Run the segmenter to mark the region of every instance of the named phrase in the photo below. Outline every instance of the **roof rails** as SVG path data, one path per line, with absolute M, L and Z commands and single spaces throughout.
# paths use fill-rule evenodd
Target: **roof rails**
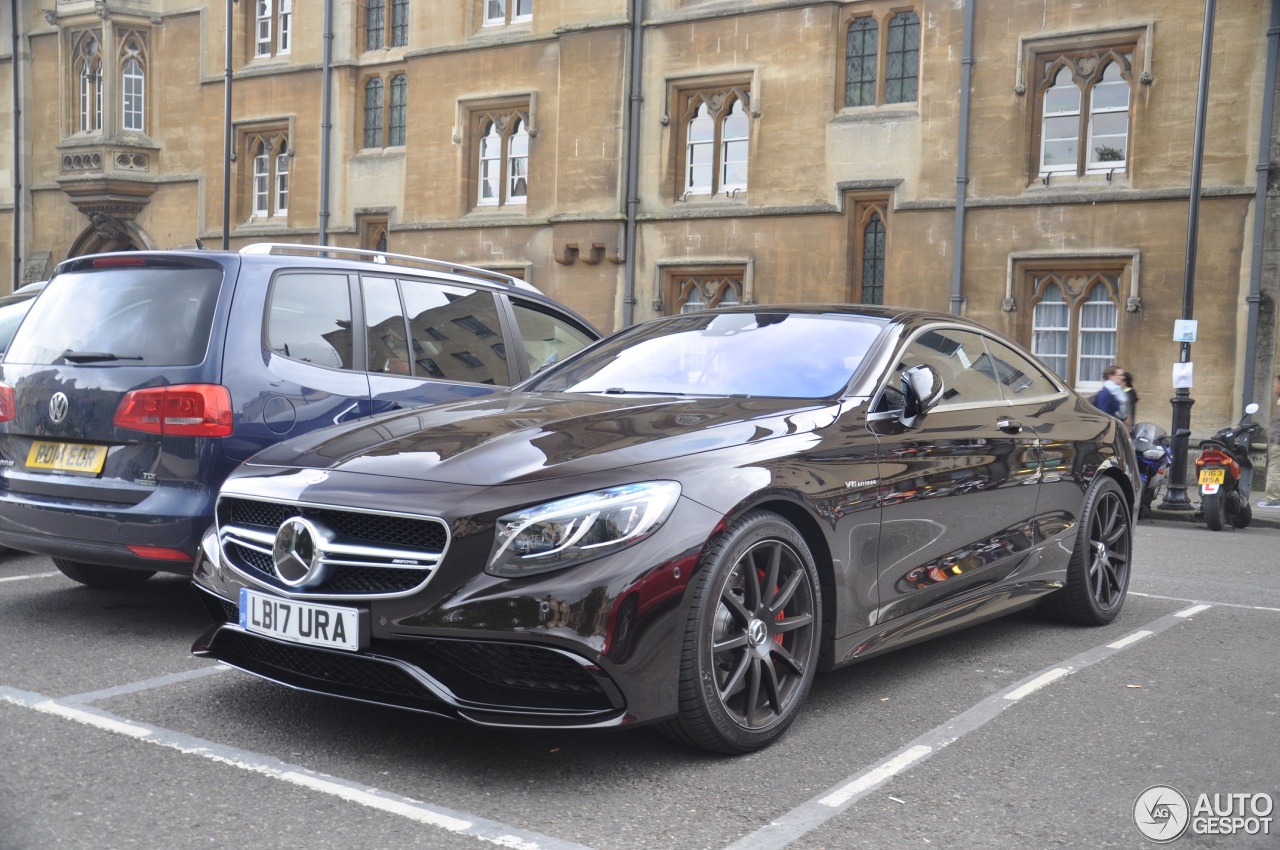
M 253 243 L 240 249 L 239 253 L 261 255 L 287 255 L 357 259 L 394 266 L 429 270 L 476 277 L 530 291 L 539 292 L 536 287 L 524 280 L 493 270 L 428 258 L 363 249 L 329 246 L 318 246 L 290 243 Z

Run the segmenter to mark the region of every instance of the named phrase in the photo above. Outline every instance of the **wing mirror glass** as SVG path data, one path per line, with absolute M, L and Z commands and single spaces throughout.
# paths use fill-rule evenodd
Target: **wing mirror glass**
M 1250 403 L 1245 407 L 1244 411 L 1246 415 L 1252 415 L 1259 410 L 1259 405 L 1256 403 Z
M 905 400 L 901 422 L 908 427 L 914 427 L 920 419 L 936 406 L 942 395 L 943 389 L 941 377 L 933 367 L 926 365 L 918 365 L 905 370 L 902 375 L 902 390 Z

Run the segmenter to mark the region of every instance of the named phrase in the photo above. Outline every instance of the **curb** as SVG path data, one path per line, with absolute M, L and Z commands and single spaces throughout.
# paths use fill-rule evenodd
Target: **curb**
M 1192 510 L 1180 511 L 1168 510 L 1153 506 L 1148 515 L 1142 519 L 1163 520 L 1205 525 L 1197 504 Z M 1269 508 L 1259 508 L 1254 504 L 1253 518 L 1248 528 L 1261 528 L 1280 529 L 1280 510 Z

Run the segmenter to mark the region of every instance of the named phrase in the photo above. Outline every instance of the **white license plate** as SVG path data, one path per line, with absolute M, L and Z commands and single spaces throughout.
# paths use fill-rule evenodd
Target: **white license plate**
M 239 599 L 239 625 L 247 631 L 291 642 L 354 651 L 359 649 L 359 610 L 283 599 L 241 588 Z

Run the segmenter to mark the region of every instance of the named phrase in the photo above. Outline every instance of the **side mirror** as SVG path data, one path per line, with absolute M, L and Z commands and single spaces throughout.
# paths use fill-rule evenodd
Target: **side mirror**
M 904 371 L 902 377 L 902 390 L 905 400 L 901 423 L 908 427 L 914 427 L 920 419 L 936 406 L 942 395 L 944 388 L 940 375 L 933 367 L 926 365 L 918 365 Z
M 1245 415 L 1252 415 L 1260 409 L 1258 403 L 1249 403 L 1244 409 Z

